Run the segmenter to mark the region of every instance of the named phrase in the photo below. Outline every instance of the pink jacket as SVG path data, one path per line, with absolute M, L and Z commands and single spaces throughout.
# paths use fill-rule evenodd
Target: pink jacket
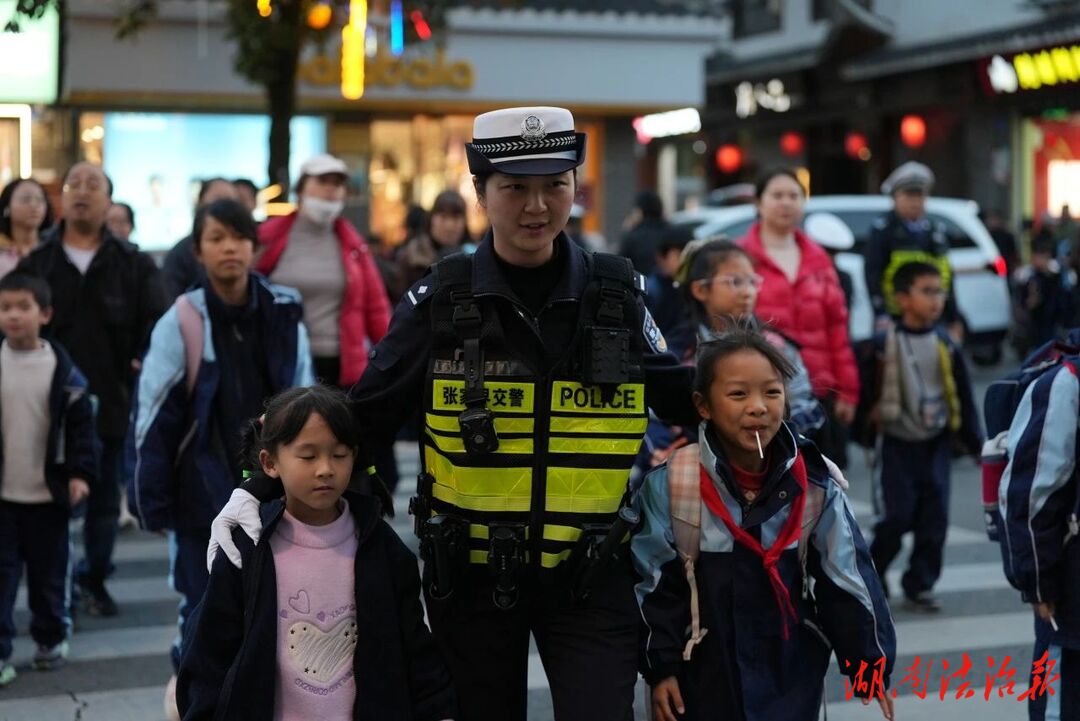
M 346 287 L 340 314 L 340 351 L 341 373 L 338 384 L 347 388 L 358 380 L 367 366 L 368 358 L 367 340 L 373 345 L 382 339 L 388 329 L 391 311 L 385 289 L 375 263 L 364 239 L 348 221 L 340 218 L 335 221 L 334 230 L 340 242 L 346 281 Z M 272 218 L 261 225 L 259 231 L 263 251 L 256 264 L 257 271 L 267 276 L 272 273 L 286 247 L 290 231 L 297 216 L 296 212 L 286 216 Z
M 823 397 L 834 391 L 842 401 L 857 404 L 859 391 L 858 373 L 848 335 L 848 315 L 845 298 L 830 256 L 798 228 L 794 233 L 801 252 L 800 266 L 794 284 L 766 254 L 760 236 L 760 224 L 756 222 L 738 242 L 750 255 L 757 271 L 765 279 L 757 301 L 755 315 L 787 335 L 800 345 L 800 352 L 808 371 L 815 396 Z

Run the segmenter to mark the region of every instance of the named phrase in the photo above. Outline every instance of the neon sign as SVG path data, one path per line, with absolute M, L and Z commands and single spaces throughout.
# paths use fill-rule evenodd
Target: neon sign
M 1010 58 L 1000 55 L 994 55 L 985 65 L 985 76 L 991 91 L 996 94 L 1011 94 L 1021 91 L 1037 90 L 1046 87 L 1071 84 L 1080 82 L 1080 45 L 1054 47 L 1032 52 L 1018 53 Z

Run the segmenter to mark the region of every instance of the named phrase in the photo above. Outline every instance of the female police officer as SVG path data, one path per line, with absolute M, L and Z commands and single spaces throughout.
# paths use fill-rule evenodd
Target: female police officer
M 646 426 L 648 407 L 667 420 L 694 425 L 689 372 L 678 364 L 642 303 L 643 280 L 623 257 L 581 251 L 563 232 L 577 191 L 576 169 L 584 161 L 585 135 L 575 132 L 571 112 L 557 107 L 500 109 L 477 117 L 467 155 L 480 205 L 485 209 L 492 228 L 473 256 L 456 255 L 442 261 L 408 291 L 394 315 L 388 335 L 371 351 L 369 368 L 351 392 L 366 443 L 389 437 L 422 405 L 421 473 L 412 507 L 421 541 L 429 619 L 456 684 L 463 719 L 526 719 L 529 634 L 533 635 L 550 683 L 556 720 L 631 719 L 639 623 L 629 562 L 620 548 L 633 514 L 621 513 L 629 474 Z M 239 523 L 253 537 L 259 527 L 252 497 L 239 489 L 217 523 L 215 542 L 231 547 L 228 527 Z M 258 498 L 272 498 L 278 489 L 249 488 Z

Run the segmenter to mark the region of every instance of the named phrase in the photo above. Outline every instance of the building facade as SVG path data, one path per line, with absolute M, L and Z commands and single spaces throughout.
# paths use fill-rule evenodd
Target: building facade
M 399 242 L 408 205 L 428 206 L 443 188 L 459 189 L 471 205 L 474 198 L 462 146 L 470 137 L 474 114 L 510 104 L 568 106 L 589 138 L 588 159 L 579 176 L 587 230 L 616 236 L 637 189 L 639 156 L 632 119 L 642 114 L 703 104 L 705 58 L 715 47 L 723 25 L 716 19 L 657 0 L 564 3 L 548 1 L 485 8 L 483 2 L 449 12 L 446 30 L 433 41 L 411 45 L 395 56 L 384 32 L 387 19 L 372 15 L 367 51 L 365 92 L 359 100 L 344 100 L 340 88 L 341 67 L 339 39 L 305 53 L 299 68 L 299 113 L 292 124 L 292 173 L 308 154 L 327 150 L 344 158 L 354 173 L 347 213 L 361 226 L 391 243 Z M 266 184 L 268 122 L 262 92 L 233 71 L 234 44 L 227 38 L 221 2 L 163 2 L 158 18 L 131 40 L 116 40 L 111 5 L 90 0 L 70 0 L 64 25 L 63 61 L 57 106 L 65 116 L 51 143 L 66 150 L 34 161 L 34 173 L 54 178 L 58 167 L 81 157 L 102 162 L 116 185 L 116 197 L 135 206 L 140 243 L 150 248 L 165 247 L 186 232 L 195 180 L 212 175 L 251 177 L 259 186 Z M 483 225 L 479 215 L 470 219 L 474 229 Z
M 996 209 L 1019 223 L 1060 209 L 1077 191 L 1080 113 L 1080 4 L 1074 0 L 954 0 L 944 3 L 933 0 L 744 0 L 734 4 L 729 42 L 706 62 L 707 104 L 704 123 L 714 161 L 712 183 L 722 185 L 753 177 L 761 168 L 781 164 L 799 167 L 813 193 L 876 193 L 882 179 L 898 164 L 911 158 L 929 164 L 938 176 L 936 194 L 972 198 L 985 209 Z

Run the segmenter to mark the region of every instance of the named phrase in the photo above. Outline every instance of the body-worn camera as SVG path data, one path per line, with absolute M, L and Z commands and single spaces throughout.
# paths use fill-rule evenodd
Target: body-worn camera
M 491 411 L 483 407 L 468 408 L 460 414 L 458 418 L 465 451 L 470 456 L 486 455 L 495 452 L 499 446 L 499 441 L 494 422 L 494 416 Z

